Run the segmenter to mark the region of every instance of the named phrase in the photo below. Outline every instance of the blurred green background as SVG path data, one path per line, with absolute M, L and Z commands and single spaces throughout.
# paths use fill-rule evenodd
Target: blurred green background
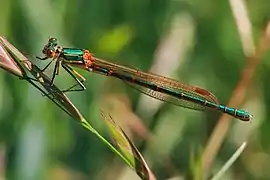
M 1 0 L 0 11 L 0 35 L 4 36 L 21 51 L 28 54 L 41 56 L 41 51 L 49 36 L 57 37 L 62 46 L 90 49 L 94 55 L 109 61 L 145 71 L 150 71 L 175 78 L 182 82 L 202 87 L 214 93 L 222 104 L 226 104 L 234 89 L 247 62 L 244 54 L 234 18 L 228 1 L 194 0 L 85 0 Z M 21 179 L 26 180 L 49 179 L 139 179 L 136 175 L 98 139 L 81 127 L 30 85 L 1 70 L 0 79 L 0 179 Z M 171 177 L 185 177 L 192 166 L 190 157 L 197 156 L 202 152 L 217 121 L 221 114 L 213 111 L 199 112 L 178 107 L 157 101 L 145 96 L 118 80 L 79 70 L 86 78 L 87 91 L 67 94 L 93 126 L 106 136 L 107 130 L 100 118 L 100 109 L 110 114 L 128 133 L 144 156 L 158 179 L 165 179 Z M 223 179 L 270 179 L 270 148 L 269 131 L 270 125 L 269 116 L 270 101 L 269 90 L 270 65 L 266 55 L 261 61 L 242 107 L 250 111 L 255 116 L 252 123 L 243 123 L 235 119 L 211 169 L 213 175 L 234 152 L 244 140 L 249 140 L 247 149 L 225 175 Z M 259 0 L 257 1 L 247 1 L 247 8 L 253 30 L 253 37 L 256 43 L 269 17 L 270 0 Z M 74 84 L 71 78 L 62 70 L 55 83 L 64 88 Z M 43 68 L 48 63 L 32 60 Z M 52 68 L 47 73 L 52 74 Z

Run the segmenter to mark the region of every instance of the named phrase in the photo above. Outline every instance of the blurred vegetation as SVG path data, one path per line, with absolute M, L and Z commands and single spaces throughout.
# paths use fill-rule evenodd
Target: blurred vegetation
M 247 63 L 229 1 L 193 0 L 189 1 L 167 0 L 102 0 L 80 0 L 76 1 L 66 0 L 23 0 L 2 0 L 0 8 L 0 35 L 4 36 L 20 50 L 28 54 L 41 56 L 41 51 L 49 36 L 57 37 L 61 45 L 89 49 L 96 56 L 115 63 L 146 71 L 153 68 L 158 73 L 178 79 L 182 82 L 202 87 L 214 93 L 222 104 L 226 104 L 239 80 L 241 72 Z M 136 174 L 128 172 L 126 166 L 101 142 L 82 128 L 57 107 L 45 98 L 34 88 L 3 71 L 0 72 L 0 179 L 25 179 L 29 180 L 48 179 L 137 179 Z M 95 127 L 106 135 L 106 129 L 99 113 L 101 109 L 111 114 L 115 121 L 119 122 L 132 137 L 135 143 L 146 159 L 159 180 L 175 176 L 186 176 L 190 172 L 192 157 L 201 155 L 209 137 L 221 114 L 212 111 L 198 112 L 158 102 L 144 96 L 118 80 L 78 70 L 87 78 L 86 85 L 87 91 L 68 94 L 74 103 Z M 270 126 L 269 117 L 270 100 L 269 91 L 270 64 L 266 55 L 259 65 L 242 107 L 254 114 L 253 123 L 243 123 L 235 119 L 211 169 L 211 173 L 215 173 L 243 142 L 248 139 L 248 147 L 226 174 L 224 179 L 270 179 L 270 155 L 269 130 Z M 269 18 L 270 0 L 246 1 L 248 13 L 253 29 L 253 37 L 256 44 Z M 75 82 L 62 70 L 56 82 L 62 88 L 68 87 Z M 33 59 L 34 62 L 43 67 L 48 63 Z

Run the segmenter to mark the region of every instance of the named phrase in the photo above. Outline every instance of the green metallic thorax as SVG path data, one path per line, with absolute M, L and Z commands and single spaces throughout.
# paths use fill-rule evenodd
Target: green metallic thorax
M 84 63 L 83 54 L 84 56 L 84 51 L 83 49 L 75 48 L 64 48 L 63 47 L 61 56 L 64 60 L 64 61 L 72 63 Z

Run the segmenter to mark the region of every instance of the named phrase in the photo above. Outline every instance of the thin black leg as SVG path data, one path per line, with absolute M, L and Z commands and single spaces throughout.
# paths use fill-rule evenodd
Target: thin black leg
M 53 74 L 50 85 L 52 86 L 54 83 L 54 79 L 55 81 L 56 74 L 59 68 L 60 60 L 59 62 L 57 58 L 55 65 Z
M 43 57 L 43 58 L 36 56 L 36 58 L 40 60 L 45 60 L 49 58 L 47 57 Z
M 78 83 L 74 85 L 63 91 L 62 92 L 80 91 L 84 91 L 86 88 L 83 83 L 85 80 L 82 75 L 79 74 L 79 73 L 69 66 L 64 64 L 62 64 L 62 66 L 73 78 L 73 79 Z M 80 89 L 72 89 L 75 87 L 79 85 L 82 88 Z M 75 76 L 77 75 L 82 79 L 80 80 Z
M 43 72 L 49 67 L 53 60 L 52 60 L 40 71 Z M 43 57 L 43 58 L 36 56 L 37 59 L 42 60 L 46 60 L 49 58 L 47 57 Z

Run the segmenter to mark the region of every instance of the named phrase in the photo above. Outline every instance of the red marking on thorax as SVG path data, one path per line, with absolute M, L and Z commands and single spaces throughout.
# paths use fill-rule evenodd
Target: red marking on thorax
M 94 61 L 94 57 L 93 56 L 88 50 L 84 50 L 83 58 L 85 62 L 85 66 L 88 68 L 92 66 Z
M 56 52 L 49 49 L 48 49 L 46 53 L 46 54 L 49 58 L 53 58 L 55 56 Z

